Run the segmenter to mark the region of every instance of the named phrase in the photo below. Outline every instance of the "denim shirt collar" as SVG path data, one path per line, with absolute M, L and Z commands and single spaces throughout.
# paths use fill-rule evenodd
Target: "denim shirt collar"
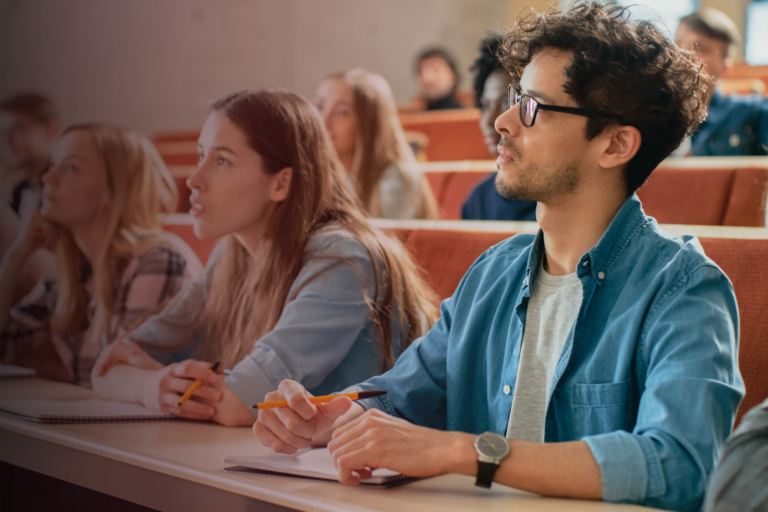
M 600 286 L 620 257 L 632 238 L 642 226 L 646 224 L 648 220 L 643 211 L 638 196 L 633 193 L 624 202 L 605 231 L 596 245 L 588 251 L 580 258 L 577 269 L 579 279 L 590 274 Z M 543 231 L 539 229 L 529 255 L 526 273 L 526 278 L 523 284 L 523 292 L 524 296 L 530 296 L 530 290 L 533 284 L 537 267 L 544 252 L 544 244 Z

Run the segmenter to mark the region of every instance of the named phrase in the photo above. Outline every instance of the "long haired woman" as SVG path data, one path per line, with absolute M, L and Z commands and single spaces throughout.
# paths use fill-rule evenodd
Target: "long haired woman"
M 327 76 L 317 87 L 313 102 L 321 113 L 335 149 L 360 200 L 371 217 L 406 219 L 437 218 L 437 210 L 435 200 L 408 144 L 397 114 L 397 110 L 390 87 L 382 76 L 360 68 Z
M 235 92 L 214 103 L 198 141 L 200 165 L 189 178 L 195 234 L 202 239 L 224 238 L 212 255 L 203 276 L 185 290 L 162 311 L 104 353 L 94 372 L 95 389 L 104 397 L 140 402 L 151 409 L 190 418 L 210 419 L 226 425 L 250 425 L 255 420 L 248 406 L 259 402 L 285 378 L 297 380 L 316 393 L 330 393 L 390 368 L 395 358 L 436 319 L 436 301 L 400 242 L 371 227 L 346 185 L 344 173 L 316 111 L 304 98 L 282 91 Z M 193 399 L 179 405 L 179 398 L 199 377 L 206 382 Z M 181 351 L 192 352 L 195 358 L 164 366 Z M 217 360 L 227 375 L 217 375 L 207 369 Z
M 42 207 L 19 233 L 0 265 L 0 361 L 35 368 L 41 377 L 90 385 L 91 370 L 101 350 L 134 327 L 141 317 L 160 306 L 199 275 L 201 266 L 196 256 L 181 239 L 160 230 L 160 215 L 174 211 L 177 199 L 176 187 L 170 174 L 152 145 L 147 139 L 128 130 L 106 124 L 85 124 L 71 127 L 64 131 L 53 150 L 51 166 L 43 177 Z M 19 303 L 13 304 L 12 291 L 20 266 L 33 251 L 45 245 L 55 247 L 58 270 L 55 279 L 44 279 Z

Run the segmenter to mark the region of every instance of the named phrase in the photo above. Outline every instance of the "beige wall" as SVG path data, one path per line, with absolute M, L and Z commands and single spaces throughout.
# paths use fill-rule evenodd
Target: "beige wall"
M 319 80 L 330 72 L 360 66 L 382 73 L 389 80 L 398 100 L 409 100 L 415 93 L 412 58 L 424 47 L 438 42 L 455 51 L 464 74 L 463 88 L 471 87 L 469 68 L 476 55 L 479 40 L 488 29 L 503 29 L 508 19 L 508 0 L 217 0 L 0 0 L 0 99 L 25 88 L 49 93 L 60 107 L 64 123 L 98 120 L 118 123 L 151 134 L 161 130 L 199 126 L 203 123 L 207 103 L 226 93 L 246 87 L 280 86 L 310 96 Z
M 750 0 L 699 0 L 700 7 L 712 7 L 721 10 L 733 20 L 744 38 L 746 34 L 746 11 Z M 553 3 L 558 3 L 558 0 L 508 0 L 509 8 L 509 16 L 507 25 L 511 26 L 519 14 L 525 9 L 530 7 L 538 11 L 544 10 Z M 737 56 L 737 60 L 744 60 L 745 51 L 743 44 L 738 49 Z M 642 0 L 638 0 L 638 3 L 642 3 Z

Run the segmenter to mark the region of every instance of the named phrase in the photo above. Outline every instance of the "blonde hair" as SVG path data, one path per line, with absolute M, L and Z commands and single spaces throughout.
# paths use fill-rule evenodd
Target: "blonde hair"
M 406 186 L 406 190 L 412 200 L 420 202 L 416 218 L 438 218 L 438 212 L 436 202 L 426 179 L 418 168 L 418 163 L 407 141 L 400 121 L 392 92 L 385 78 L 378 74 L 360 68 L 356 68 L 348 71 L 331 75 L 327 78 L 340 80 L 347 84 L 353 92 L 353 107 L 358 127 L 358 136 L 352 168 L 349 173 L 355 177 L 356 191 L 368 214 L 374 217 L 381 216 L 380 207 L 375 199 L 377 185 L 382 178 L 385 169 L 394 163 Z M 420 190 L 416 191 L 408 172 L 418 173 L 421 183 Z M 420 197 L 413 197 L 418 193 Z
M 102 244 L 92 265 L 94 296 L 97 302 L 89 331 L 94 335 L 103 335 L 108 331 L 116 296 L 115 284 L 119 263 L 137 255 L 160 239 L 160 214 L 171 213 L 176 209 L 178 194 L 174 180 L 151 142 L 145 137 L 126 129 L 107 124 L 81 124 L 68 127 L 62 135 L 76 131 L 85 132 L 92 138 L 104 163 L 110 199 L 106 212 L 106 226 L 101 238 Z M 57 280 L 58 293 L 52 321 L 53 329 L 61 334 L 70 334 L 83 329 L 87 322 L 88 299 L 81 278 L 86 263 L 71 234 L 64 229 L 57 248 L 58 275 Z
M 334 151 L 319 115 L 305 99 L 287 91 L 263 91 L 234 93 L 214 103 L 213 109 L 226 115 L 246 135 L 250 147 L 261 156 L 266 173 L 274 174 L 287 167 L 292 169 L 291 185 L 286 199 L 273 205 L 259 256 L 253 258 L 233 235 L 228 235 L 225 252 L 215 267 L 210 294 L 202 320 L 208 335 L 203 351 L 204 359 L 221 361 L 224 368 L 230 368 L 251 352 L 256 341 L 274 328 L 287 301 L 293 299 L 299 291 L 289 298 L 290 289 L 307 259 L 315 256 L 305 253 L 309 239 L 321 229 L 335 227 L 346 230 L 365 247 L 373 267 L 375 290 L 366 290 L 366 299 L 378 331 L 383 370 L 392 365 L 393 313 L 407 346 L 437 319 L 436 297 L 420 276 L 419 271 L 400 242 L 371 227 L 366 221 L 360 205 L 347 189 L 343 168 Z M 361 276 L 361 287 L 366 287 L 362 269 L 357 268 Z M 342 259 L 340 263 L 358 267 L 354 262 Z

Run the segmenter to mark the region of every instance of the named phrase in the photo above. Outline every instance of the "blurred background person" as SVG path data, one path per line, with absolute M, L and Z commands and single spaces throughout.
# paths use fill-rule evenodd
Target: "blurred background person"
M 90 386 L 91 370 L 100 351 L 116 338 L 120 338 L 147 314 L 158 308 L 201 272 L 200 261 L 180 238 L 160 230 L 160 214 L 175 212 L 178 192 L 170 173 L 149 141 L 131 131 L 105 124 L 89 124 L 69 127 L 53 147 L 50 167 L 42 177 L 42 207 L 32 213 L 0 263 L 0 362 L 34 368 L 38 377 Z M 55 247 L 58 271 L 55 279 L 43 278 L 25 298 L 15 304 L 13 290 L 20 266 L 33 251 L 42 246 Z
M 315 92 L 313 103 L 319 111 L 331 138 L 334 148 L 346 171 L 356 195 L 371 217 L 404 219 L 437 218 L 436 203 L 429 186 L 406 139 L 398 117 L 395 102 L 387 81 L 381 75 L 358 68 L 331 75 L 321 81 Z
M 0 104 L 0 191 L 2 195 L 0 202 L 0 259 L 4 256 L 6 251 L 17 237 L 20 227 L 40 205 L 42 185 L 41 178 L 50 165 L 50 155 L 59 127 L 57 110 L 50 99 L 38 93 L 22 93 L 9 98 Z M 21 265 L 13 285 L 12 295 L 14 303 L 28 293 L 41 278 L 54 276 L 56 266 L 54 256 L 45 248 L 40 248 L 29 255 Z
M 58 131 L 58 114 L 52 102 L 44 96 L 36 93 L 26 93 L 9 98 L 0 104 L 0 163 L 3 173 L 3 199 L 10 204 L 13 211 L 18 215 L 23 201 L 26 209 L 36 209 L 39 203 L 42 186 L 40 178 L 49 166 L 50 153 Z
M 473 85 L 476 106 L 481 110 L 479 125 L 490 155 L 494 158 L 498 157 L 498 145 L 502 136 L 495 129 L 496 118 L 509 108 L 508 101 L 508 89 L 512 81 L 510 76 L 504 69 L 497 56 L 501 35 L 493 33 L 481 41 L 479 58 L 475 62 L 472 69 L 475 73 Z M 470 220 L 536 221 L 536 201 L 526 201 L 503 197 L 497 191 L 495 185 L 496 173 L 494 173 L 474 188 L 462 206 L 462 219 Z
M 419 54 L 416 60 L 416 72 L 420 95 L 424 102 L 426 110 L 459 109 L 464 108 L 456 96 L 457 91 L 460 81 L 460 76 L 456 59 L 446 50 L 442 48 L 431 48 Z
M 768 154 L 768 98 L 757 95 L 725 95 L 718 87 L 710 98 L 708 117 L 690 140 L 690 150 L 685 144 L 675 153 L 679 156 L 739 156 Z M 713 8 L 702 8 L 681 19 L 676 34 L 676 42 L 682 47 L 697 52 L 707 72 L 717 82 L 729 77 L 732 67 L 732 56 L 741 40 L 741 35 L 732 20 L 722 12 Z

